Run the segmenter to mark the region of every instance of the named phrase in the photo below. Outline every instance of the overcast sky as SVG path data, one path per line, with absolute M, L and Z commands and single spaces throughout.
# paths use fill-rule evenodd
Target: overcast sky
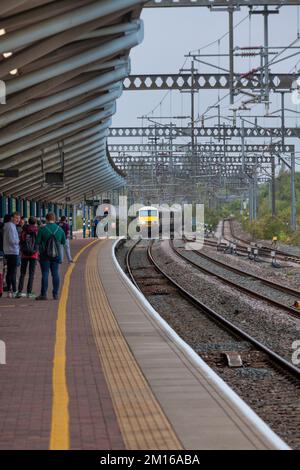
M 190 51 L 202 48 L 209 43 L 216 40 L 228 31 L 228 14 L 224 12 L 212 12 L 206 8 L 196 7 L 187 8 L 144 9 L 142 14 L 145 30 L 145 38 L 141 45 L 132 50 L 131 56 L 132 68 L 132 74 L 163 73 L 177 73 L 185 60 L 184 55 Z M 158 116 L 190 114 L 190 99 L 188 95 L 174 91 L 168 94 L 161 106 L 159 104 L 167 91 L 126 91 L 117 103 L 117 113 L 113 120 L 113 126 L 136 126 L 141 124 L 137 117 L 147 114 L 158 105 L 154 115 Z M 287 46 L 297 39 L 297 35 L 299 31 L 299 7 L 293 7 L 285 6 L 280 9 L 279 14 L 269 15 L 269 26 L 270 46 Z M 240 25 L 235 28 L 235 46 L 263 46 L 263 15 L 253 15 L 249 21 L 247 8 L 242 8 L 240 12 L 236 12 L 234 16 L 234 24 L 247 17 Z M 196 112 L 200 114 L 204 112 L 208 106 L 213 104 L 227 92 L 210 91 L 204 90 L 198 94 Z M 299 59 L 298 69 L 300 67 L 300 55 L 295 57 L 271 68 L 271 72 L 292 72 Z M 260 65 L 258 57 L 250 62 L 248 57 L 236 62 L 236 72 L 245 72 Z M 213 54 L 228 52 L 228 35 L 217 44 L 202 50 L 201 53 L 209 53 Z M 278 95 L 273 93 L 271 110 L 280 109 L 280 99 Z M 206 58 L 207 60 L 228 68 L 228 59 Z M 273 126 L 280 125 L 280 121 L 273 119 L 262 119 L 259 124 Z M 222 114 L 229 115 L 229 97 L 222 101 Z M 252 107 L 251 114 L 264 114 L 264 108 L 260 105 Z M 286 97 L 286 108 L 297 110 L 296 106 L 292 104 L 290 96 Z M 211 72 L 215 70 L 199 64 L 199 72 Z M 288 125 L 297 125 L 299 119 L 295 117 L 287 121 Z M 213 125 L 215 121 L 211 120 L 206 122 Z M 300 40 L 293 45 L 300 46 Z M 286 114 L 292 116 L 290 112 Z M 240 95 L 237 100 L 241 99 Z

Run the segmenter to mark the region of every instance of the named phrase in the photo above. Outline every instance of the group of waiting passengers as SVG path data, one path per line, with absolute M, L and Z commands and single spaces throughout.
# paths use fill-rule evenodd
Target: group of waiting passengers
M 59 267 L 63 260 L 65 250 L 69 264 L 73 262 L 70 250 L 70 228 L 66 217 L 62 216 L 59 221 L 56 221 L 56 217 L 54 213 L 48 213 L 45 221 L 42 223 L 33 217 L 29 217 L 28 221 L 17 212 L 15 212 L 11 215 L 6 215 L 0 225 L 0 253 L 4 258 L 7 270 L 6 277 L 6 284 L 7 296 L 10 298 L 21 298 L 28 266 L 29 270 L 27 289 L 27 297 L 39 300 L 47 300 L 48 283 L 49 273 L 51 271 L 53 288 L 52 294 L 54 299 L 58 299 L 60 283 Z M 41 290 L 40 295 L 36 297 L 32 292 L 35 273 L 38 260 L 41 268 Z M 17 272 L 20 265 L 20 275 L 17 289 Z

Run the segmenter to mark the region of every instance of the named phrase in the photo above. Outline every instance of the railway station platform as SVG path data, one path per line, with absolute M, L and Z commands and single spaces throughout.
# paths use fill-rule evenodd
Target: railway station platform
M 6 365 L 0 365 L 0 449 L 146 450 L 283 449 L 287 447 L 214 373 L 165 323 L 130 282 L 119 266 L 114 255 L 113 241 L 76 239 L 71 243 L 75 263 L 62 267 L 62 287 L 59 301 L 38 302 L 28 299 L 0 299 L 0 339 L 6 344 Z M 37 275 L 35 289 L 38 293 L 39 280 Z

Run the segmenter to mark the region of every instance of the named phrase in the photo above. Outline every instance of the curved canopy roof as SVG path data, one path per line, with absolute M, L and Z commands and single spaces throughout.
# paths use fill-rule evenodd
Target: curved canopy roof
M 129 74 L 129 50 L 143 40 L 143 27 L 139 17 L 144 0 L 9 0 L 0 4 L 0 102 L 0 169 L 18 169 L 21 175 L 15 179 L 0 179 L 0 192 L 13 196 L 55 202 L 64 202 L 67 196 L 73 202 L 81 201 L 84 195 L 88 196 L 122 186 L 124 182 L 123 175 L 110 163 L 106 141 L 107 131 L 116 108 L 116 100 L 121 96 L 123 79 Z M 48 173 L 63 173 L 64 183 L 54 187 L 46 183 Z M 6 105 L 4 96 L 6 90 Z

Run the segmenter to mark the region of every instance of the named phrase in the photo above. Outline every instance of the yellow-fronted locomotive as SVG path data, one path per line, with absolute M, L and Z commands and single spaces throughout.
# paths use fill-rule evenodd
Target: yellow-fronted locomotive
M 137 214 L 138 218 L 138 227 L 141 229 L 145 228 L 158 227 L 159 225 L 159 211 L 157 208 L 150 206 L 146 206 L 139 209 Z

